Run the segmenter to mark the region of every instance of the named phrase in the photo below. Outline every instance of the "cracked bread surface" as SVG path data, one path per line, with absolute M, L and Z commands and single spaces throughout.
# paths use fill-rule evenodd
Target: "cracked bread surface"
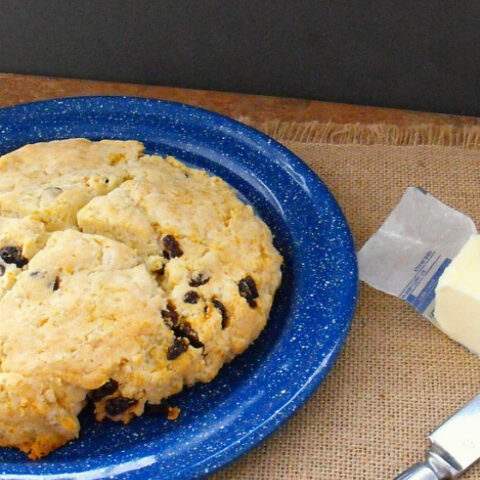
M 88 141 L 83 138 L 29 145 L 0 158 L 0 274 L 0 364 L 0 445 L 20 448 L 32 458 L 39 458 L 79 435 L 77 416 L 88 400 L 94 402 L 96 418 L 127 422 L 143 413 L 146 403 L 157 404 L 187 386 L 212 380 L 222 366 L 247 348 L 265 326 L 281 275 L 282 258 L 273 245 L 270 230 L 222 179 L 186 166 L 174 158 L 143 154 L 143 145 L 135 141 Z

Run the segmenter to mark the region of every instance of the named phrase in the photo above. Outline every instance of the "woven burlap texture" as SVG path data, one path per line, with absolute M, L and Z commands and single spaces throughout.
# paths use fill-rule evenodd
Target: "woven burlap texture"
M 361 284 L 357 308 L 350 333 L 343 350 L 326 380 L 301 410 L 271 437 L 242 458 L 212 476 L 216 480 L 248 479 L 263 480 L 371 480 L 392 478 L 409 465 L 422 459 L 428 445 L 427 434 L 480 390 L 480 360 L 449 339 L 404 302 Z M 422 187 L 444 202 L 468 215 L 480 226 L 480 150 L 434 145 L 391 146 L 387 145 L 332 144 L 291 142 L 282 140 L 284 144 L 308 164 L 326 184 L 339 202 L 351 226 L 357 249 L 375 232 L 397 203 L 408 186 Z M 480 464 L 461 478 L 480 479 Z

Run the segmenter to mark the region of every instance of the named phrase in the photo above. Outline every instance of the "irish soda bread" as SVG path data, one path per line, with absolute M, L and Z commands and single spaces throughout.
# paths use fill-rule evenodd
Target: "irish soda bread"
M 202 171 L 189 168 L 173 158 L 143 155 L 143 145 L 135 141 L 111 141 L 91 142 L 82 138 L 29 145 L 0 158 L 0 445 L 20 448 L 35 460 L 79 435 L 78 414 L 89 400 L 94 402 L 96 418 L 128 421 L 142 413 L 147 402 L 154 405 L 190 384 L 212 380 L 224 363 L 245 350 L 264 328 L 280 278 L 281 257 L 273 246 L 270 231 L 249 206 L 243 204 L 225 182 Z

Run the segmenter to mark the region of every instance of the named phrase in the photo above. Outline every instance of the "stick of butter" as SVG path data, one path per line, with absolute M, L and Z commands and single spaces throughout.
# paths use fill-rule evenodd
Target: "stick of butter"
M 440 277 L 435 292 L 435 318 L 440 329 L 453 339 L 466 347 L 474 353 L 480 356 L 480 235 L 472 235 Z
M 400 201 L 378 230 L 365 244 L 358 253 L 359 276 L 361 280 L 375 288 L 405 300 L 426 318 L 436 324 L 434 316 L 435 289 L 440 276 L 472 235 L 477 234 L 477 230 L 473 221 L 467 216 L 446 205 L 422 189 L 409 186 Z

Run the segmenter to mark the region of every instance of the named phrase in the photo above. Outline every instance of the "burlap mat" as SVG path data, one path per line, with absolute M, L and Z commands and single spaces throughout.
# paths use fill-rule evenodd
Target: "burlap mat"
M 216 480 L 244 479 L 267 480 L 358 480 L 390 479 L 411 464 L 422 459 L 428 445 L 427 434 L 446 417 L 480 391 L 480 360 L 450 340 L 405 303 L 362 284 L 355 318 L 344 349 L 326 380 L 305 406 L 285 425 L 264 443 L 233 464 L 212 476 Z M 264 129 L 277 136 L 289 148 L 313 168 L 339 201 L 352 229 L 357 249 L 374 233 L 399 200 L 406 187 L 413 185 L 422 187 L 449 205 L 469 215 L 480 226 L 480 151 L 478 147 L 478 131 L 440 130 L 424 127 L 407 132 L 395 127 L 323 126 L 263 125 Z M 480 479 L 480 464 L 465 475 L 464 479 Z M 291 138 L 307 140 L 291 142 Z

